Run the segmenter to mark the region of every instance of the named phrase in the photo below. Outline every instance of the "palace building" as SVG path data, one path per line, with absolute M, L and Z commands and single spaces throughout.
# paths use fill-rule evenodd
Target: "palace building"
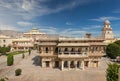
M 106 55 L 105 53 L 106 45 L 109 43 L 114 41 L 115 40 L 114 35 L 111 28 L 110 23 L 108 20 L 105 20 L 103 29 L 102 30 L 102 35 L 98 37 L 92 37 L 88 32 L 84 38 L 78 38 L 60 37 L 49 37 L 43 38 L 38 41 L 37 40 L 39 54 L 41 61 L 40 59 L 40 63 L 43 68 L 48 68 L 46 67 L 53 68 L 58 68 L 62 70 L 73 70 L 71 69 L 79 70 L 83 70 L 90 67 L 99 67 L 100 60 L 102 56 Z
M 9 46 L 13 45 L 12 44 L 12 38 L 8 37 L 10 36 L 0 35 L 0 47 Z
M 33 41 L 39 40 L 41 38 L 46 37 L 46 33 L 41 32 L 36 28 L 31 28 L 33 29 L 28 32 L 24 33 L 23 37 L 24 36 L 26 38 L 31 38 L 35 40 Z
M 106 47 L 108 44 L 113 42 L 117 40 L 120 40 L 119 38 L 115 38 L 113 33 L 112 30 L 109 20 L 105 20 L 102 30 L 102 34 L 100 36 L 94 37 L 89 33 L 86 34 L 85 37 L 81 38 L 76 38 L 60 36 L 52 36 L 48 35 L 45 33 L 39 31 L 38 29 L 34 28 L 28 32 L 26 33 L 24 33 L 23 37 L 19 38 L 12 39 L 6 36 L 0 35 L 0 46 L 9 46 L 9 44 L 12 48 L 12 51 L 19 51 L 28 50 L 34 48 L 34 45 L 37 45 L 37 49 L 39 53 L 40 61 L 39 61 L 41 65 L 42 68 L 58 68 L 62 70 L 83 70 L 87 68 L 94 67 L 99 67 L 101 57 L 105 55 L 106 55 L 105 52 Z
M 12 42 L 12 51 L 26 51 L 33 48 L 33 40 L 30 38 L 16 38 L 18 39 L 13 39 Z

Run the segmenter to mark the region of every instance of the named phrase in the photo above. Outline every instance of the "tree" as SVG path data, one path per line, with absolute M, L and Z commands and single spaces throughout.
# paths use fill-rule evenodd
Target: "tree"
M 110 58 L 114 59 L 118 56 L 120 56 L 120 46 L 115 43 L 112 43 L 108 45 L 106 49 L 106 53 Z
M 107 70 L 106 71 L 106 77 L 107 81 L 118 81 L 118 73 L 120 66 L 118 64 L 114 63 L 113 64 L 109 63 L 108 66 Z
M 116 44 L 120 46 L 120 40 L 118 40 L 114 42 Z
M 0 47 L 0 53 L 4 55 L 7 53 L 5 52 L 9 52 L 11 48 L 10 46 L 6 47 Z
M 8 55 L 7 58 L 7 65 L 9 66 L 13 65 L 14 59 L 13 55 Z

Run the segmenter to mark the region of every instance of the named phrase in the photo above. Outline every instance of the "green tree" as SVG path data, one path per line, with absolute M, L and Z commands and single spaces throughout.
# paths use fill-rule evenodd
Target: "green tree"
M 6 47 L 0 47 L 0 53 L 4 55 L 7 53 L 5 52 L 9 52 L 11 48 L 10 46 Z
M 120 56 L 120 46 L 115 43 L 112 43 L 108 45 L 106 49 L 106 53 L 110 58 L 115 59 L 117 57 L 115 56 Z
M 118 40 L 113 43 L 115 43 L 120 46 L 120 40 Z
M 13 55 L 8 55 L 7 58 L 7 65 L 9 66 L 13 65 L 14 59 Z
M 120 66 L 118 64 L 114 63 L 113 64 L 109 63 L 108 66 L 107 70 L 106 71 L 106 80 L 109 81 L 118 81 L 118 73 Z

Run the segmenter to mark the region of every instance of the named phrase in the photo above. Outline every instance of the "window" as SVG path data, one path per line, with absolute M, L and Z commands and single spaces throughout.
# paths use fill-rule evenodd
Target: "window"
M 71 54 L 75 54 L 74 48 L 71 49 Z
M 39 53 L 41 53 L 41 47 L 39 47 Z
M 58 47 L 55 48 L 55 53 L 58 53 Z
M 87 46 L 85 49 L 85 52 L 89 51 L 88 50 Z
M 64 48 L 66 49 L 63 51 L 68 52 L 68 48 Z
M 50 52 L 49 51 L 49 48 L 47 46 L 46 48 L 46 53 Z
M 3 40 L 4 43 L 7 41 Z
M 74 48 L 73 49 L 72 47 L 71 52 L 74 52 Z
M 68 48 L 65 48 L 64 52 L 66 52 L 63 54 L 70 54 L 68 52 Z
M 81 48 L 78 49 L 78 54 L 81 54 Z

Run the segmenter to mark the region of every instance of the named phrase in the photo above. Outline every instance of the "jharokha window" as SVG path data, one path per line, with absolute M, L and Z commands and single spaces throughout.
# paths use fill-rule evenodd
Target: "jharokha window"
M 49 51 L 49 48 L 47 46 L 46 48 L 46 53 L 50 52 Z

